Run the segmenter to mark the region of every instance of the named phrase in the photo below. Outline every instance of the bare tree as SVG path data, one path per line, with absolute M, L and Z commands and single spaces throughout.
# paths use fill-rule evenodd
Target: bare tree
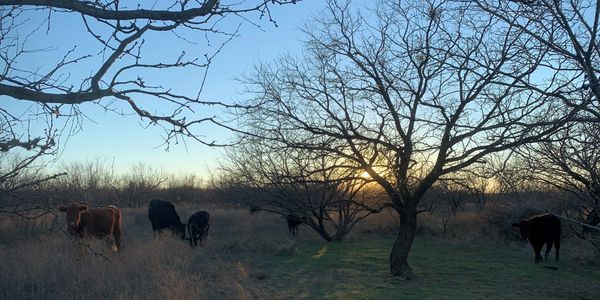
M 571 124 L 539 144 L 528 145 L 519 149 L 519 158 L 524 165 L 531 170 L 531 175 L 533 179 L 567 192 L 575 199 L 574 203 L 579 217 L 584 217 L 583 222 L 594 227 L 600 223 L 600 139 L 598 135 L 600 127 L 597 123 L 588 123 L 578 122 Z M 586 232 L 588 227 L 583 226 Z
M 487 155 L 536 141 L 557 129 L 578 113 L 550 94 L 558 86 L 571 86 L 561 78 L 551 76 L 547 81 L 536 81 L 536 71 L 545 65 L 546 51 L 540 42 L 523 34 L 522 30 L 500 25 L 496 19 L 473 11 L 469 5 L 459 5 L 454 2 L 432 0 L 412 2 L 380 1 L 370 14 L 353 13 L 350 3 L 329 1 L 328 9 L 306 29 L 307 40 L 301 58 L 285 57 L 271 64 L 261 64 L 253 75 L 246 78 L 250 91 L 257 95 L 246 104 L 257 105 L 255 109 L 241 112 L 240 118 L 250 134 L 257 135 L 282 148 L 309 150 L 324 153 L 335 160 L 336 169 L 362 169 L 385 190 L 391 206 L 398 212 L 399 222 L 398 234 L 390 255 L 391 274 L 405 278 L 414 277 L 407 260 L 416 232 L 418 206 L 423 196 L 440 177 L 482 162 Z M 579 100 L 579 106 L 589 103 Z
M 151 124 L 161 124 L 165 127 L 168 140 L 180 134 L 209 145 L 215 144 L 205 141 L 196 133 L 192 132 L 191 127 L 204 122 L 218 123 L 213 117 L 200 117 L 191 115 L 204 105 L 228 106 L 222 102 L 202 100 L 200 95 L 207 70 L 212 60 L 224 44 L 236 35 L 236 28 L 221 28 L 222 19 L 255 13 L 272 21 L 270 13 L 270 5 L 292 3 L 297 0 L 220 1 L 216 0 L 198 1 L 140 2 L 134 3 L 119 1 L 65 1 L 61 0 L 43 1 L 34 0 L 22 1 L 0 1 L 1 22 L 0 27 L 0 57 L 4 63 L 0 76 L 0 95 L 5 103 L 27 101 L 34 104 L 35 114 L 59 117 L 83 117 L 79 105 L 89 102 L 98 104 L 107 109 L 125 113 L 127 108 Z M 178 92 L 168 85 L 167 79 L 174 69 L 181 69 L 184 76 L 185 71 L 196 70 L 197 86 L 191 88 L 192 92 Z M 3 149 L 13 143 L 30 146 L 35 140 L 2 141 L 0 145 Z M 68 29 L 79 29 L 73 36 L 60 36 L 60 40 L 55 43 L 50 40 Z M 49 59 L 43 64 L 32 67 L 29 62 L 43 54 Z M 33 39 L 46 39 L 46 45 L 38 48 L 31 46 Z M 150 47 L 165 47 L 161 55 L 152 54 Z M 10 117 L 11 113 L 3 109 L 1 113 L 4 118 Z M 154 102 L 162 103 L 162 107 L 149 105 Z M 171 43 L 175 48 L 167 49 L 165 44 Z M 196 45 L 189 49 L 181 44 Z
M 29 209 L 40 206 L 40 201 L 43 196 L 35 191 L 42 188 L 51 181 L 65 175 L 64 171 L 49 174 L 44 171 L 46 164 L 56 152 L 52 129 L 48 130 L 43 138 L 35 138 L 24 141 L 20 139 L 20 135 L 15 127 L 18 118 L 11 115 L 0 113 L 0 204 L 3 213 L 12 213 L 26 217 L 30 216 L 18 213 L 24 209 Z M 2 107 L 0 111 L 7 112 Z
M 294 149 L 279 148 L 267 141 L 255 138 L 248 138 L 228 151 L 228 161 L 222 165 L 224 176 L 233 181 L 233 185 L 253 191 L 255 195 L 250 203 L 253 210 L 260 210 L 278 214 L 285 218 L 290 215 L 297 216 L 300 221 L 306 224 L 327 241 L 340 241 L 353 229 L 356 224 L 371 214 L 382 211 L 383 207 L 376 197 L 362 189 L 371 181 L 351 168 L 344 170 L 337 168 L 340 159 L 326 157 L 318 153 Z
M 129 1 L 1 0 L 0 6 L 0 104 L 0 155 L 4 161 L 7 156 L 24 158 L 11 169 L 1 168 L 0 185 L 6 186 L 10 178 L 30 167 L 41 157 L 57 154 L 57 147 L 63 139 L 78 131 L 92 104 L 119 115 L 138 114 L 145 126 L 162 125 L 166 146 L 172 139 L 189 138 L 208 145 L 216 145 L 215 141 L 207 141 L 195 127 L 204 124 L 219 124 L 212 115 L 201 113 L 209 106 L 231 107 L 223 102 L 203 99 L 201 93 L 210 63 L 225 44 L 237 35 L 238 25 L 224 25 L 224 20 L 234 20 L 259 26 L 254 20 L 265 18 L 272 22 L 271 9 L 274 5 L 294 3 L 298 0 L 258 0 L 238 1 L 216 0 L 194 1 L 178 0 L 153 2 L 143 1 Z M 195 78 L 193 87 L 188 86 L 183 90 L 174 88 L 174 74 Z M 40 178 L 20 185 L 30 185 L 55 178 L 59 173 L 45 178 Z
M 480 0 L 470 1 L 456 0 L 460 2 L 466 2 L 474 4 L 473 8 L 489 15 L 508 26 L 519 29 L 524 34 L 533 39 L 542 47 L 548 51 L 548 58 L 545 63 L 545 67 L 549 74 L 561 78 L 564 84 L 547 91 L 555 97 L 560 98 L 571 106 L 579 106 L 579 101 L 573 102 L 571 95 L 575 93 L 585 100 L 589 98 L 595 99 L 592 106 L 582 107 L 598 119 L 600 115 L 600 68 L 600 44 L 598 37 L 600 22 L 600 3 L 595 0 L 559 1 L 555 0 Z M 569 87 L 570 83 L 576 86 Z
M 41 172 L 45 164 L 44 159 L 47 159 L 56 153 L 54 136 L 55 132 L 50 124 L 43 137 L 31 138 L 24 140 L 22 138 L 23 133 L 20 129 L 20 121 L 18 117 L 11 114 L 4 108 L 0 108 L 0 196 L 2 204 L 5 205 L 21 197 L 19 193 L 24 190 L 57 178 L 63 175 L 63 173 L 58 173 L 50 175 Z
M 578 84 L 575 88 L 558 87 L 551 92 L 570 106 L 579 105 L 572 101 L 574 94 L 576 99 L 593 100 L 592 104 L 583 108 L 588 113 L 587 120 L 597 122 L 600 117 L 600 68 L 600 43 L 599 39 L 600 19 L 600 2 L 593 0 L 561 1 L 549 0 L 514 1 L 509 0 L 478 0 L 473 2 L 480 11 L 486 13 L 509 26 L 517 28 L 548 50 L 549 58 L 546 67 L 550 70 L 560 70 L 560 72 L 550 72 L 563 78 L 563 82 L 570 82 Z M 562 131 L 551 140 L 534 149 L 529 148 L 525 159 L 532 164 L 546 168 L 537 178 L 554 173 L 555 179 L 546 182 L 574 193 L 585 205 L 586 222 L 591 225 L 600 221 L 598 210 L 598 188 L 594 179 L 595 149 L 594 143 L 596 134 L 588 132 L 597 125 L 576 124 Z M 528 158 L 529 154 L 535 155 L 535 159 L 541 158 L 542 162 L 533 161 Z M 583 135 L 589 138 L 589 143 L 583 140 Z M 577 133 L 582 136 L 572 136 Z

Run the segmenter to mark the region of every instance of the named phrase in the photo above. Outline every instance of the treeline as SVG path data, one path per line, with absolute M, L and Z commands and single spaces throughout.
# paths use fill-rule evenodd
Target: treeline
M 185 202 L 229 206 L 236 205 L 234 201 L 229 201 L 221 196 L 214 187 L 210 187 L 210 181 L 195 174 L 173 174 L 141 162 L 133 165 L 124 172 L 117 172 L 113 162 L 99 159 L 82 162 L 74 162 L 57 167 L 56 172 L 52 173 L 46 168 L 29 168 L 2 182 L 0 189 L 0 206 L 5 207 L 52 207 L 58 204 L 73 202 L 80 202 L 98 206 L 112 204 L 122 207 L 136 207 L 145 206 L 151 199 L 160 198 L 176 203 Z
M 79 202 L 97 206 L 113 204 L 122 207 L 144 207 L 151 199 L 160 198 L 177 204 L 186 203 L 205 207 L 240 208 L 252 211 L 263 211 L 282 215 L 295 214 L 304 218 L 306 224 L 311 227 L 326 240 L 341 240 L 350 232 L 354 225 L 370 214 L 377 214 L 389 208 L 385 206 L 385 192 L 375 185 L 360 185 L 360 191 L 349 195 L 354 189 L 341 190 L 340 185 L 320 184 L 315 181 L 302 185 L 298 182 L 279 188 L 254 186 L 240 181 L 239 175 L 222 170 L 209 178 L 201 177 L 195 174 L 173 174 L 144 163 L 136 163 L 123 172 L 118 172 L 111 161 L 97 159 L 83 162 L 74 162 L 57 167 L 58 172 L 51 173 L 47 167 L 28 168 L 7 180 L 3 181 L 0 194 L 0 207 L 4 213 L 32 208 L 51 209 L 60 204 Z M 425 195 L 419 207 L 419 211 L 438 223 L 441 233 L 445 233 L 457 223 L 460 213 L 476 213 L 499 233 L 510 233 L 512 223 L 516 220 L 546 211 L 562 214 L 582 222 L 587 222 L 581 201 L 569 194 L 550 185 L 534 184 L 521 178 L 508 183 L 495 180 L 479 181 L 467 177 L 460 180 L 456 178 L 436 183 Z

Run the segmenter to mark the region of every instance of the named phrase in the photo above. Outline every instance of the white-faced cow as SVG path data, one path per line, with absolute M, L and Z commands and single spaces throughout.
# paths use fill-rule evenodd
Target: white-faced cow
M 111 205 L 106 207 L 90 208 L 86 205 L 82 205 L 77 203 L 73 203 L 66 205 L 59 205 L 58 210 L 66 213 L 66 218 L 69 234 L 82 238 L 88 236 L 93 236 L 100 239 L 105 238 L 110 245 L 114 242 L 117 251 L 121 249 L 121 240 L 120 242 L 122 220 L 121 211 L 116 207 Z M 113 240 L 110 240 L 112 234 Z
M 208 234 L 210 226 L 209 222 L 210 216 L 208 212 L 204 211 L 198 211 L 190 216 L 188 219 L 188 224 L 189 240 L 191 247 L 196 247 L 200 242 L 200 246 L 204 242 Z
M 175 209 L 174 205 L 168 201 L 157 199 L 155 199 L 149 202 L 148 217 L 152 225 L 154 237 L 159 233 L 165 229 L 169 229 L 173 235 L 185 240 L 186 231 L 186 227 L 184 223 L 182 223 L 180 218 Z
M 542 262 L 541 250 L 546 243 L 545 261 L 548 257 L 548 255 L 554 243 L 555 249 L 555 261 L 559 260 L 560 241 L 561 235 L 561 222 L 560 218 L 552 214 L 544 214 L 542 215 L 536 216 L 523 220 L 518 223 L 514 223 L 513 226 L 520 228 L 521 235 L 523 239 L 529 239 L 535 254 L 535 263 Z

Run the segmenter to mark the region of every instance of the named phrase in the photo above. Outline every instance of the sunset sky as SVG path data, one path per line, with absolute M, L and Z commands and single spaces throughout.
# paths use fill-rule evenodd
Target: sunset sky
M 134 115 L 122 116 L 106 111 L 98 105 L 87 103 L 79 106 L 85 116 L 81 131 L 67 140 L 62 140 L 61 154 L 54 167 L 59 168 L 64 162 L 82 161 L 100 158 L 114 162 L 117 171 L 127 170 L 132 164 L 143 162 L 172 173 L 196 173 L 204 176 L 207 170 L 215 167 L 219 156 L 224 150 L 207 147 L 193 140 L 187 140 L 183 143 L 171 144 L 168 152 L 163 142 L 164 130 L 156 126 L 144 128 L 148 121 L 141 122 L 139 117 Z M 228 17 L 222 27 L 233 28 L 241 24 L 239 36 L 226 45 L 212 62 L 201 98 L 210 101 L 221 101 L 230 103 L 237 99 L 244 99 L 244 86 L 236 80 L 245 72 L 250 72 L 255 64 L 260 61 L 268 62 L 283 54 L 298 54 L 303 35 L 299 27 L 324 8 L 325 1 L 307 0 L 294 5 L 272 6 L 272 14 L 277 23 L 277 27 L 266 20 L 259 20 L 255 15 L 248 18 L 263 28 L 258 28 L 240 18 Z M 55 15 L 51 25 L 51 31 L 41 30 L 27 43 L 32 48 L 46 48 L 49 44 L 64 43 L 66 49 L 76 46 L 80 49 L 86 47 L 86 39 L 90 39 L 89 33 L 75 26 L 81 26 L 81 18 L 75 15 L 73 19 L 59 18 Z M 189 88 L 195 91 L 200 83 L 201 72 L 184 76 L 165 81 L 166 86 L 185 90 Z M 54 65 L 57 59 L 66 51 L 58 49 L 54 51 L 43 52 L 29 57 L 31 67 Z M 147 51 L 145 55 L 162 55 L 174 49 L 179 50 L 172 37 L 163 37 L 154 40 L 154 51 Z M 208 127 L 195 132 L 206 136 L 207 141 L 227 142 L 233 135 L 225 130 Z M 26 101 L 8 101 L 8 108 L 15 111 L 33 105 Z M 70 70 L 71 77 L 79 80 L 89 75 L 76 73 L 85 69 L 85 62 Z M 219 114 L 218 109 L 213 112 L 206 108 L 205 115 Z M 75 38 L 65 39 L 63 35 L 82 35 Z M 74 80 L 75 85 L 82 83 Z

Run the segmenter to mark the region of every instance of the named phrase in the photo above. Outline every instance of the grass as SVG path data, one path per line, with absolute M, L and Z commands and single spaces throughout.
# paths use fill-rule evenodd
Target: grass
M 32 225 L 31 221 L 8 218 L 0 219 L 0 299 L 108 298 L 113 299 L 262 299 L 474 299 L 487 298 L 570 299 L 596 299 L 600 293 L 600 272 L 597 255 L 582 250 L 585 245 L 573 239 L 563 241 L 561 262 L 534 265 L 532 249 L 520 243 L 469 234 L 469 238 L 427 237 L 419 236 L 415 241 L 409 259 L 417 277 L 409 281 L 401 281 L 389 275 L 388 257 L 394 238 L 385 227 L 385 217 L 368 221 L 345 242 L 326 243 L 303 226 L 298 236 L 289 236 L 284 220 L 267 214 L 250 215 L 247 211 L 214 209 L 208 210 L 211 214 L 211 231 L 205 248 L 194 249 L 167 236 L 155 241 L 143 209 L 124 209 L 124 250 L 117 254 L 107 252 L 102 242 L 91 240 L 91 250 L 75 251 L 69 237 L 57 229 L 52 219 L 39 220 Z M 181 207 L 180 214 L 186 218 L 194 211 L 194 207 Z M 558 270 L 543 268 L 548 265 L 557 266 Z M 110 261 L 94 254 L 105 254 Z
M 434 239 L 417 238 L 411 253 L 410 262 L 416 273 L 416 279 L 405 282 L 389 276 L 387 266 L 388 252 L 393 242 L 392 235 L 366 238 L 348 242 L 321 245 L 312 243 L 299 245 L 296 252 L 291 257 L 276 257 L 268 263 L 257 263 L 251 267 L 264 272 L 269 272 L 270 276 L 263 280 L 265 286 L 273 286 L 281 298 L 386 299 L 395 299 L 399 297 L 410 299 L 439 298 L 454 299 L 509 298 L 524 297 L 542 299 L 560 298 L 583 299 L 596 299 L 600 292 L 600 271 L 577 264 L 572 265 L 567 263 L 551 264 L 559 266 L 558 270 L 547 269 L 532 262 L 532 254 L 516 245 L 506 246 L 489 241 L 466 245 L 438 238 Z

